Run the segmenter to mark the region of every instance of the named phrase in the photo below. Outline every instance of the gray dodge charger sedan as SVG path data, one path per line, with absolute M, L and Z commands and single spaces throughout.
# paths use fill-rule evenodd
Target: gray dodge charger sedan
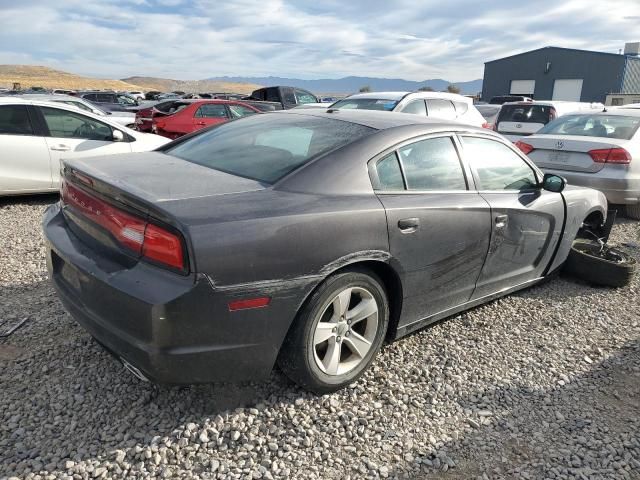
M 65 306 L 76 320 L 138 377 L 164 383 L 191 383 L 266 378 L 276 363 L 293 381 L 315 392 L 330 392 L 355 381 L 372 362 L 381 345 L 445 317 L 538 282 L 562 266 L 582 225 L 600 226 L 606 218 L 606 200 L 599 191 L 567 186 L 561 177 L 544 174 L 503 137 L 483 129 L 398 113 L 321 109 L 272 113 L 240 119 L 175 141 L 157 151 L 69 161 L 64 164 L 60 202 L 48 209 L 42 222 L 48 243 L 49 274 Z

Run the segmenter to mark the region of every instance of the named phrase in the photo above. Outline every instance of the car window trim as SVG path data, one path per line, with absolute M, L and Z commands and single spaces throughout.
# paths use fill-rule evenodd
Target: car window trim
M 376 195 L 395 194 L 426 194 L 459 193 L 468 193 L 477 194 L 475 187 L 475 178 L 470 183 L 466 166 L 459 147 L 456 136 L 458 132 L 437 132 L 426 134 L 422 134 L 402 141 L 384 150 L 370 159 L 367 163 L 373 190 Z M 403 165 L 398 152 L 399 149 L 407 145 L 428 139 L 446 137 L 451 140 L 458 157 L 458 159 L 467 188 L 464 190 L 416 190 L 406 188 L 408 185 Z M 402 173 L 405 190 L 382 190 L 375 188 L 380 185 L 376 167 L 378 162 L 394 151 Z
M 544 174 L 520 151 L 510 142 L 509 143 L 502 141 L 492 135 L 486 135 L 480 132 L 457 132 L 456 135 L 460 144 L 461 153 L 472 174 L 477 193 L 490 193 L 515 194 L 530 193 L 539 191 L 539 187 L 535 187 L 518 190 L 507 190 L 503 189 L 497 190 L 483 189 L 479 188 L 481 184 L 476 170 L 472 165 L 471 161 L 465 156 L 464 149 L 464 145 L 462 137 L 472 137 L 481 138 L 497 142 L 506 146 L 525 162 L 526 165 L 531 169 L 539 186 Z

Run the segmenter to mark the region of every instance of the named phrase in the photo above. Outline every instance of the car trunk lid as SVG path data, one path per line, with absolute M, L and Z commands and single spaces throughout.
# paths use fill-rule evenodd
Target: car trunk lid
M 537 135 L 522 141 L 534 148 L 527 154 L 540 168 L 545 169 L 563 170 L 586 173 L 596 173 L 604 168 L 606 161 L 595 161 L 590 152 L 597 151 L 607 151 L 612 149 L 623 148 L 624 141 L 614 143 L 609 139 L 579 136 L 567 136 Z

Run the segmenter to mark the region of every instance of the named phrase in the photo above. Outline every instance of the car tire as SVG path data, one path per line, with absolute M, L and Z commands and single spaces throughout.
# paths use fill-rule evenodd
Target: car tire
M 324 394 L 339 390 L 352 383 L 360 377 L 373 361 L 384 340 L 389 322 L 389 302 L 382 282 L 374 273 L 364 270 L 352 270 L 341 272 L 330 277 L 322 283 L 305 303 L 289 331 L 280 352 L 278 363 L 281 370 L 293 381 L 304 388 L 318 394 Z
M 636 266 L 636 262 L 634 258 L 618 249 L 605 246 L 602 252 L 600 244 L 594 241 L 578 239 L 574 242 L 564 267 L 564 271 L 577 278 L 592 284 L 615 287 L 622 287 L 627 285 L 632 281 Z
M 640 220 L 640 205 L 626 205 L 625 209 L 625 213 L 627 217 L 635 220 Z

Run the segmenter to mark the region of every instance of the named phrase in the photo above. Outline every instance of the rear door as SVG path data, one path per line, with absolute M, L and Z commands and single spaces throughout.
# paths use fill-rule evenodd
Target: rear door
M 543 275 L 551 259 L 561 232 L 564 219 L 564 205 L 561 193 L 547 192 L 537 186 L 541 180 L 540 175 L 515 149 L 490 136 L 460 135 L 464 157 L 471 167 L 478 191 L 491 207 L 491 239 L 487 257 L 473 294 L 475 299 L 533 280 Z
M 219 124 L 225 122 L 229 119 L 230 115 L 225 105 L 223 104 L 203 104 L 197 108 L 192 119 L 193 131 L 195 131 L 208 126 Z
M 0 105 L 0 193 L 13 193 L 33 191 L 33 192 L 44 191 L 52 188 L 52 182 L 49 151 L 44 137 L 40 136 L 34 127 L 35 123 L 31 117 L 30 108 L 26 105 Z
M 490 209 L 487 202 L 469 185 L 470 175 L 461 165 L 455 141 L 450 134 L 439 134 L 404 143 L 392 151 L 386 152 L 370 163 L 370 170 L 376 192 L 387 213 L 389 242 L 392 256 L 402 277 L 404 300 L 403 315 L 410 323 L 459 305 L 470 299 L 487 252 L 491 231 Z
M 113 128 L 109 125 L 82 114 L 52 107 L 37 107 L 48 130 L 45 139 L 51 159 L 50 174 L 54 187 L 58 186 L 60 178 L 61 159 L 74 158 L 131 152 L 131 144 L 127 141 L 113 141 Z

